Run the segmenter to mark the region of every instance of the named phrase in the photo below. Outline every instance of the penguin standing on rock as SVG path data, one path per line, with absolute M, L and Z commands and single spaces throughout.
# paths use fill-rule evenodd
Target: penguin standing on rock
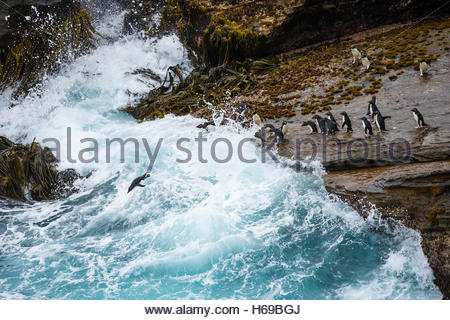
M 361 61 L 363 66 L 367 71 L 370 67 L 371 62 L 370 61 L 366 55 L 363 55 Z
M 363 124 L 364 131 L 366 135 L 373 135 L 373 131 L 372 126 L 370 123 L 370 122 L 366 117 L 362 117 L 361 119 Z
M 354 65 L 357 61 L 361 60 L 362 56 L 361 53 L 357 47 L 353 46 L 351 47 L 351 51 L 353 58 L 353 63 Z
M 277 143 L 283 142 L 286 134 L 287 134 L 288 130 L 288 126 L 286 121 L 283 121 L 282 125 L 281 125 L 280 129 L 276 128 L 272 125 L 271 124 L 267 124 L 263 127 L 270 129 L 270 130 L 275 136 Z
M 317 121 L 318 127 L 319 127 L 322 134 L 332 135 L 339 131 L 337 124 L 331 120 L 327 118 L 322 118 L 321 116 L 317 115 L 316 115 L 312 118 Z
M 422 127 L 427 126 L 429 125 L 424 122 L 424 119 L 422 115 L 417 108 L 414 108 L 410 110 L 413 112 L 414 118 L 417 124 L 417 128 L 421 128 Z
M 328 130 L 325 122 L 323 118 L 319 115 L 315 115 L 311 118 L 316 121 L 317 126 L 322 134 L 326 134 Z
M 248 110 L 245 102 L 243 100 L 239 106 L 236 111 L 239 116 L 243 116 L 247 111 Z
M 326 114 L 329 120 L 333 121 L 333 122 L 337 123 L 337 122 L 333 115 L 329 110 Z
M 311 133 L 318 133 L 318 129 L 316 124 L 312 121 L 304 121 L 302 124 L 302 126 L 308 126 L 310 129 Z
M 338 126 L 337 123 L 337 122 L 332 113 L 328 111 L 326 114 L 328 118 L 333 124 L 332 123 L 331 127 L 334 132 L 338 132 L 340 131 Z
M 426 62 L 422 60 L 422 62 L 421 60 L 419 64 L 420 76 L 423 77 L 425 73 L 426 74 L 429 68 L 429 66 Z
M 288 125 L 286 121 L 283 121 L 282 123 L 281 130 L 283 134 L 283 138 L 284 137 L 287 135 L 288 131 Z
M 378 111 L 376 111 L 375 114 L 375 122 L 378 128 L 379 132 L 389 131 L 387 129 L 386 131 L 385 120 L 391 118 L 390 116 L 382 116 L 380 112 Z
M 262 121 L 258 114 L 256 112 L 253 116 L 253 120 L 254 124 L 260 127 L 261 127 L 262 123 Z
M 343 120 L 342 128 L 346 127 L 347 131 L 347 133 L 351 133 L 353 132 L 352 127 L 351 121 L 348 115 L 345 111 L 344 111 L 340 113 L 342 116 L 342 122 Z
M 260 131 L 262 130 L 259 131 L 254 134 L 254 137 L 258 139 L 259 143 L 264 147 L 266 143 L 266 140 L 264 135 L 264 131 Z
M 376 96 L 373 96 L 371 100 L 368 105 L 368 111 L 366 115 L 369 115 L 372 121 L 374 121 L 375 113 L 375 112 L 379 112 L 379 111 L 376 105 Z

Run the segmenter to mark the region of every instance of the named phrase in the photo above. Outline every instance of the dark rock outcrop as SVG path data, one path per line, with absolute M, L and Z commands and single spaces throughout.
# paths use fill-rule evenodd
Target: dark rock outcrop
M 79 2 L 70 0 L 52 1 L 36 0 L 38 1 L 9 1 L 10 8 L 3 7 L 2 13 L 7 24 L 0 27 L 0 90 L 20 83 L 13 96 L 15 98 L 22 94 L 26 94 L 29 89 L 39 81 L 43 73 L 57 69 L 61 62 L 67 61 L 84 52 L 95 45 L 94 37 L 96 33 L 90 22 L 90 14 L 83 10 Z
M 6 198 L 19 201 L 26 201 L 31 200 L 38 201 L 54 199 L 66 196 L 77 191 L 74 182 L 81 177 L 77 172 L 71 169 L 61 171 L 57 171 L 57 160 L 49 148 L 41 148 L 39 144 L 34 142 L 30 145 L 24 145 L 16 144 L 9 140 L 0 136 L 0 197 Z
M 15 10 L 20 6 L 32 6 L 30 5 L 39 6 L 47 6 L 59 3 L 64 0 L 3 0 L 0 9 L 0 46 L 4 46 L 8 43 L 4 41 L 6 37 L 5 36 L 9 35 L 17 31 L 10 27 L 8 22 L 10 17 L 10 12 Z

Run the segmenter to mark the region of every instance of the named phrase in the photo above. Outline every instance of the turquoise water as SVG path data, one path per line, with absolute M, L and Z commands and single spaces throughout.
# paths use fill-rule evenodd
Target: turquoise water
M 63 146 L 67 143 L 66 129 L 71 126 L 74 154 L 85 146 L 79 140 L 90 136 L 100 142 L 99 163 L 69 163 L 64 148 L 60 168 L 74 167 L 83 174 L 93 171 L 92 177 L 78 182 L 80 192 L 62 200 L 37 203 L 21 204 L 0 200 L 0 299 L 349 299 L 441 299 L 441 294 L 433 282 L 432 272 L 422 251 L 418 233 L 393 222 L 379 220 L 375 211 L 365 220 L 345 204 L 333 198 L 325 191 L 319 167 L 311 173 L 297 173 L 281 164 L 261 162 L 257 145 L 245 144 L 244 155 L 258 160 L 253 164 L 242 163 L 235 153 L 230 162 L 223 164 L 214 162 L 208 152 L 214 139 L 225 137 L 236 147 L 242 138 L 251 137 L 257 128 L 239 130 L 233 124 L 206 135 L 205 153 L 208 163 L 199 163 L 195 141 L 186 144 L 193 151 L 193 160 L 182 165 L 175 160 L 186 156 L 175 147 L 179 137 L 196 138 L 199 131 L 195 126 L 202 121 L 188 117 L 171 117 L 139 124 L 117 109 L 131 102 L 126 90 L 140 94 L 156 84 L 131 73 L 138 68 L 149 68 L 163 77 L 168 66 L 182 62 L 186 73 L 191 70 L 185 51 L 176 37 L 169 36 L 156 40 L 145 40 L 130 36 L 105 45 L 64 68 L 59 75 L 48 78 L 40 89 L 12 109 L 7 109 L 8 93 L 2 94 L 0 134 L 24 142 L 30 142 L 36 136 L 39 142 L 48 137 L 57 137 Z M 152 149 L 162 137 L 163 143 L 147 186 L 126 194 L 131 179 L 145 172 L 148 164 L 145 152 L 141 152 L 141 162 L 134 163 L 134 152 L 126 152 L 125 163 L 120 162 L 120 149 L 113 150 L 111 163 L 105 164 L 105 138 L 147 138 Z M 219 158 L 227 154 L 224 145 L 218 144 Z

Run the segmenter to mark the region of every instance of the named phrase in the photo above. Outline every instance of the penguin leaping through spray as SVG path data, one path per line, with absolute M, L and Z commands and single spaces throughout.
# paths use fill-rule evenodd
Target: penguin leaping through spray
M 372 126 L 370 123 L 370 122 L 366 117 L 362 117 L 361 119 L 363 124 L 364 131 L 366 136 L 369 135 L 373 135 L 373 131 Z
M 421 60 L 419 64 L 420 76 L 423 77 L 425 73 L 426 75 L 429 68 L 429 64 L 428 66 L 427 62 L 422 60 L 422 62 Z
M 385 124 L 385 120 L 391 118 L 390 116 L 382 116 L 380 112 L 378 111 L 376 111 L 375 114 L 375 122 L 380 133 L 381 132 L 388 131 L 386 128 Z
M 351 51 L 353 58 L 353 63 L 354 65 L 357 61 L 361 60 L 362 56 L 361 53 L 357 47 L 353 46 L 351 47 Z
M 424 119 L 422 115 L 417 108 L 414 108 L 410 110 L 413 112 L 414 118 L 417 124 L 417 128 L 421 128 L 422 127 L 427 126 L 429 125 L 424 122 Z
M 364 68 L 367 70 L 371 67 L 370 66 L 371 63 L 367 56 L 364 54 L 362 57 L 361 62 Z
M 150 172 L 146 172 L 145 174 L 139 177 L 138 177 L 132 181 L 131 185 L 129 186 L 127 194 L 128 193 L 129 193 L 136 187 L 145 187 L 145 185 L 141 184 L 141 182 L 150 177 Z
M 351 121 L 348 115 L 344 110 L 343 112 L 339 113 L 342 115 L 342 119 L 343 125 L 342 123 L 342 128 L 346 127 L 347 133 L 352 133 L 353 131 Z
M 202 129 L 204 129 L 209 132 L 215 131 L 215 126 L 216 126 L 214 121 L 207 121 L 197 126 L 197 128 Z

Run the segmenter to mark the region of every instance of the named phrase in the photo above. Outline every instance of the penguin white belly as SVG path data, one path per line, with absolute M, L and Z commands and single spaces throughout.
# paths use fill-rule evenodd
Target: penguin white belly
M 366 131 L 366 125 L 364 121 L 362 121 L 364 131 L 365 129 Z
M 428 70 L 428 65 L 424 62 L 423 61 L 420 65 L 420 75 L 423 76 L 425 72 L 426 73 Z
M 262 123 L 261 119 L 256 113 L 253 117 L 253 120 L 256 125 L 260 127 L 261 127 Z
M 418 126 L 420 126 L 420 124 L 418 116 L 416 113 L 412 113 L 414 114 L 414 118 Z
M 345 117 L 343 116 L 342 118 L 343 126 L 347 126 L 346 122 L 345 121 Z
M 320 128 L 319 122 L 316 118 L 315 122 L 316 120 L 316 125 L 318 129 L 318 131 L 322 133 L 321 126 Z
M 368 70 L 370 66 L 370 62 L 367 58 L 363 58 L 362 60 L 362 64 L 366 70 Z
M 361 52 L 360 54 L 359 50 L 356 49 L 352 49 L 352 54 L 355 60 L 356 59 L 358 60 L 361 59 Z
M 379 118 L 378 115 L 375 119 L 376 125 L 379 131 L 381 132 L 381 127 L 379 122 Z

